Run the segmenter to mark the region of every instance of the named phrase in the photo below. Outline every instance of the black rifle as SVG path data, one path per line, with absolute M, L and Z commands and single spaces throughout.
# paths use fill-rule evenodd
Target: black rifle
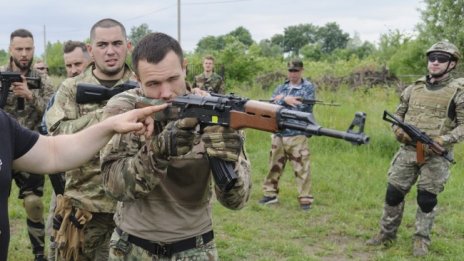
M 79 83 L 77 86 L 76 101 L 78 104 L 97 103 L 108 100 L 115 95 L 128 90 L 133 89 L 138 87 L 138 83 L 135 81 L 127 81 L 127 82 L 117 85 L 111 88 L 109 88 L 99 85 L 83 83 Z
M 282 106 L 235 96 L 233 94 L 229 95 L 211 94 L 212 96 L 203 97 L 195 95 L 186 95 L 177 97 L 172 100 L 169 107 L 155 115 L 155 120 L 173 120 L 183 118 L 193 117 L 197 118 L 201 126 L 216 125 L 227 126 L 235 129 L 250 128 L 274 133 L 284 129 L 291 129 L 301 131 L 308 135 L 326 136 L 339 139 L 343 139 L 357 145 L 365 144 L 369 142 L 369 137 L 363 133 L 366 116 L 364 112 L 357 112 L 354 119 L 346 132 L 321 127 L 315 120 L 312 113 L 298 111 L 287 109 Z M 216 183 L 221 189 L 228 190 L 233 187 L 237 177 L 233 170 L 233 164 L 214 158 L 210 158 L 210 165 L 213 172 Z M 151 100 L 143 97 L 136 105 L 138 108 L 147 106 L 155 103 L 159 100 Z
M 310 99 L 304 99 L 300 97 L 298 97 L 296 98 L 304 104 L 308 105 L 312 105 L 316 104 L 330 106 L 340 106 L 340 104 L 331 102 L 332 103 L 328 103 L 320 100 Z M 258 100 L 260 101 L 269 102 L 273 102 L 276 100 L 271 99 L 269 100 Z
M 413 125 L 408 124 L 404 122 L 385 110 L 383 116 L 383 120 L 391 123 L 401 128 L 404 132 L 408 134 L 412 141 L 416 143 L 416 146 L 418 163 L 424 163 L 423 149 L 422 144 L 428 145 L 429 148 L 436 154 L 443 157 L 448 161 L 454 164 L 455 162 L 446 149 L 436 142 L 422 131 L 418 128 Z
M 9 93 L 9 88 L 13 82 L 22 82 L 22 78 L 20 73 L 14 72 L 0 72 L 0 81 L 1 85 L 0 90 L 0 108 L 3 109 L 6 104 Z M 28 85 L 28 89 L 41 89 L 41 77 L 25 77 Z M 24 110 L 25 104 L 24 98 L 18 96 L 17 101 L 17 110 Z

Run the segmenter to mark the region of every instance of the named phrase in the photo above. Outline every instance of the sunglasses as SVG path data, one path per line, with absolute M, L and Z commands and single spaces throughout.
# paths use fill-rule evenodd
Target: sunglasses
M 433 53 L 428 56 L 428 60 L 429 62 L 433 62 L 438 61 L 440 63 L 445 63 L 450 61 L 451 59 L 451 57 L 445 54 L 433 54 Z
M 287 71 L 292 72 L 298 72 L 301 70 L 294 69 L 290 69 Z

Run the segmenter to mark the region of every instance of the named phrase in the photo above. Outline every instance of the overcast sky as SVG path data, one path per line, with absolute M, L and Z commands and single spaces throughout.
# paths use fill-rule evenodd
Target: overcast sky
M 275 34 L 281 34 L 287 26 L 310 23 L 321 27 L 329 22 L 336 22 L 342 30 L 352 36 L 357 32 L 362 40 L 377 43 L 380 35 L 397 29 L 406 34 L 411 34 L 415 26 L 420 20 L 420 10 L 424 4 L 419 0 L 326 0 L 322 1 L 308 0 L 181 0 L 181 43 L 185 51 L 193 51 L 201 38 L 210 35 L 217 36 L 225 34 L 242 25 L 250 31 L 254 40 L 258 42 L 271 37 Z M 43 54 L 44 34 L 49 42 L 72 40 L 84 40 L 89 37 L 90 28 L 97 21 L 103 18 L 113 18 L 125 24 L 128 35 L 131 28 L 146 23 L 152 31 L 160 31 L 177 38 L 177 0 L 79 0 L 75 1 L 63 0 L 13 0 L 2 1 L 0 19 L 0 49 L 8 49 L 10 32 L 22 27 L 29 30 L 34 34 L 37 55 Z

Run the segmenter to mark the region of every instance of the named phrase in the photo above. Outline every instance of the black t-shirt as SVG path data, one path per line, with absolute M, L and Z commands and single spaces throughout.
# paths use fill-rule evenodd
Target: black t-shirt
M 11 118 L 7 113 L 0 109 L 0 261 L 6 261 L 8 252 L 9 236 L 8 202 L 8 198 L 11 185 L 11 175 L 12 171 L 11 169 L 13 160 L 19 158 L 29 151 L 37 141 L 39 137 L 38 133 L 29 130 L 20 126 L 18 122 Z

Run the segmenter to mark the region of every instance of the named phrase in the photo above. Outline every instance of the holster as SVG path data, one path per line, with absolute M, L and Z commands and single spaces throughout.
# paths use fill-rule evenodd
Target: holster
M 64 260 L 78 260 L 79 256 L 83 249 L 84 243 L 84 234 L 83 230 L 85 226 L 92 218 L 92 214 L 88 211 L 73 207 L 70 198 L 62 195 L 57 195 L 57 206 L 55 210 L 54 223 L 54 230 L 53 232 L 58 251 Z M 61 224 L 57 223 L 61 220 Z M 59 227 L 59 230 L 55 229 Z

